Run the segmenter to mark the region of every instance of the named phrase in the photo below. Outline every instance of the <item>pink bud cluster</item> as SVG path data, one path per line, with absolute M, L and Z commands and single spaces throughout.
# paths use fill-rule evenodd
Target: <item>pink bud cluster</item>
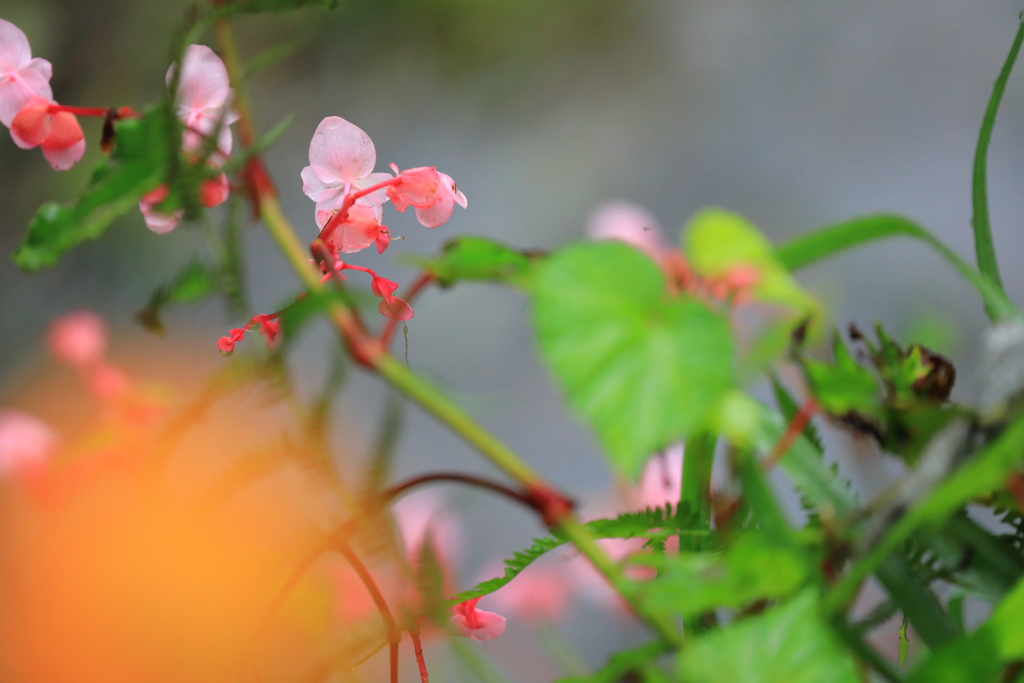
M 394 320 L 404 321 L 413 318 L 413 310 L 407 302 L 393 294 L 398 287 L 397 283 L 379 275 L 369 268 L 337 260 L 332 269 L 337 272 L 334 276 L 343 279 L 348 279 L 339 271 L 348 270 L 356 270 L 371 275 L 371 289 L 374 295 L 383 299 L 378 305 L 378 311 L 384 316 Z M 325 273 L 321 279 L 325 282 L 332 277 L 331 273 Z
M 32 58 L 27 36 L 11 22 L 0 19 L 0 123 L 9 128 L 14 143 L 24 149 L 41 148 L 46 159 L 54 169 L 60 171 L 69 169 L 81 159 L 85 149 L 84 135 L 74 113 L 64 110 L 54 101 L 50 84 L 52 65 L 46 59 Z
M 196 157 L 203 151 L 205 140 L 217 135 L 216 146 L 206 162 L 214 169 L 221 168 L 231 152 L 233 140 L 229 125 L 238 119 L 238 114 L 230 109 L 233 96 L 226 68 L 218 56 L 208 46 L 192 44 L 186 48 L 177 93 L 177 114 L 185 128 L 182 140 L 183 151 Z M 169 214 L 158 212 L 155 208 L 168 197 L 169 188 L 162 184 L 142 197 L 139 206 L 148 228 L 159 235 L 174 230 L 185 210 L 179 209 Z M 204 206 L 211 208 L 225 202 L 229 195 L 229 186 L 226 174 L 221 173 L 214 178 L 204 181 L 200 189 L 200 199 Z M 172 64 L 165 79 L 169 85 L 173 82 L 176 66 Z
M 398 211 L 403 212 L 410 206 L 414 207 L 418 221 L 427 228 L 439 227 L 450 218 L 455 204 L 467 207 L 466 197 L 456 186 L 452 178 L 433 167 L 419 167 L 400 171 L 396 165 L 391 165 L 394 175 L 384 172 L 375 173 L 376 153 L 372 140 L 362 129 L 338 116 L 324 118 L 317 128 L 310 143 L 309 156 L 310 165 L 302 169 L 303 192 L 316 203 L 315 216 L 317 226 L 321 229 L 320 237 L 335 254 L 358 252 L 374 244 L 379 254 L 384 252 L 391 240 L 387 227 L 382 224 L 384 203 L 390 200 Z
M 232 354 L 236 344 L 242 340 L 247 332 L 257 330 L 266 340 L 267 348 L 273 350 L 279 345 L 282 339 L 281 326 L 279 319 L 280 314 L 260 314 L 253 316 L 243 327 L 231 329 L 229 335 L 220 338 L 217 343 L 218 348 L 223 355 L 228 356 Z

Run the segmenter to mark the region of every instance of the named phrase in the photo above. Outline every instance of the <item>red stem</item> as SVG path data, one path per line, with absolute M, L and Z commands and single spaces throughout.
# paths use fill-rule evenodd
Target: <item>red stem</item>
M 436 482 L 449 482 L 466 484 L 494 492 L 521 503 L 536 511 L 540 509 L 538 502 L 533 494 L 514 490 L 500 483 L 466 474 L 445 472 L 422 475 L 412 478 L 383 490 L 381 496 L 385 502 L 389 502 L 405 493 L 411 489 L 424 484 Z
M 410 286 L 401 298 L 411 304 L 412 300 L 427 286 L 434 280 L 433 275 L 428 272 L 423 272 L 418 277 Z M 388 348 L 396 331 L 400 321 L 389 318 L 379 337 L 382 348 Z
M 139 114 L 126 107 L 118 109 L 108 108 L 100 108 L 78 107 L 57 104 L 53 103 L 48 108 L 48 113 L 67 112 L 77 116 L 105 118 L 109 112 L 115 112 L 118 118 L 123 118 L 139 116 Z
M 390 677 L 391 683 L 398 683 L 398 650 L 401 637 L 401 633 L 387 603 L 372 576 L 366 567 L 356 555 L 346 541 L 342 540 L 337 545 L 338 551 L 342 554 L 352 567 L 369 593 L 379 612 L 384 623 L 390 647 Z
M 410 634 L 413 644 L 420 675 L 421 683 L 429 683 L 429 677 L 425 662 L 421 641 L 419 635 L 418 629 L 414 627 L 410 630 Z
M 785 456 L 796 440 L 806 427 L 811 417 L 819 409 L 815 399 L 809 398 L 790 422 L 786 431 L 776 443 L 763 463 L 765 469 L 771 469 Z

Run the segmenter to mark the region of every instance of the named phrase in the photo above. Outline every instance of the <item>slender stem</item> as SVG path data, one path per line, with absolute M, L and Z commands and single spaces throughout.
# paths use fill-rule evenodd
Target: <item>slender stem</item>
M 384 597 L 369 571 L 353 551 L 346 541 L 342 540 L 336 544 L 337 549 L 345 558 L 356 573 L 369 593 L 383 620 L 390 647 L 390 655 L 391 683 L 398 683 L 398 650 L 401 637 L 401 632 Z
M 773 467 L 785 456 L 806 427 L 812 416 L 818 409 L 817 403 L 813 398 L 809 398 L 791 420 L 786 430 L 773 447 L 770 453 L 761 463 L 767 471 Z
M 713 434 L 698 433 L 687 439 L 685 444 L 680 503 L 677 512 L 680 518 L 682 531 L 710 532 L 712 511 L 711 507 L 710 484 L 714 454 L 717 438 Z M 704 540 L 700 535 L 693 533 L 679 533 L 679 549 L 680 553 L 700 551 L 704 549 Z M 688 635 L 698 635 L 707 631 L 707 623 L 703 615 L 698 615 L 684 619 L 684 633 Z
M 105 108 L 100 108 L 80 107 L 52 104 L 48 108 L 49 113 L 65 112 L 70 113 L 76 116 L 105 118 L 112 109 Z
M 429 683 L 429 677 L 423 653 L 422 643 L 419 636 L 419 632 L 417 628 L 411 628 L 410 633 L 414 648 L 414 652 L 418 666 L 421 683 Z
M 492 491 L 521 503 L 535 510 L 538 510 L 538 501 L 527 493 L 520 492 L 496 482 L 465 474 L 444 472 L 422 475 L 405 481 L 383 490 L 381 496 L 385 502 L 389 502 L 413 488 L 425 484 L 435 482 L 454 482 L 466 484 Z
M 343 199 L 342 205 L 334 216 L 325 225 L 320 234 L 321 239 L 325 239 L 332 234 L 335 229 L 347 219 L 349 211 L 356 200 L 378 190 L 397 184 L 399 180 L 398 176 L 389 179 L 368 187 L 347 194 Z
M 1021 22 L 1009 53 L 993 88 L 993 92 L 982 122 L 974 161 L 972 191 L 973 215 L 972 221 L 978 265 L 980 272 L 989 279 L 1002 293 L 1003 289 L 991 232 L 987 190 L 987 154 L 997 113 L 1011 72 L 1024 40 L 1024 22 Z
M 423 272 L 413 282 L 403 294 L 402 299 L 411 304 L 414 298 L 425 288 L 434 281 L 433 275 L 428 272 Z M 379 337 L 381 346 L 385 348 L 389 348 L 394 334 L 398 327 L 400 321 L 389 318 Z
M 677 629 L 665 615 L 650 610 L 646 603 L 637 599 L 637 589 L 635 584 L 626 577 L 621 567 L 617 564 L 602 550 L 588 530 L 573 516 L 568 516 L 561 521 L 559 528 L 568 540 L 574 544 L 579 550 L 609 582 L 630 604 L 637 614 L 648 623 L 666 645 L 673 648 L 681 647 L 682 639 Z

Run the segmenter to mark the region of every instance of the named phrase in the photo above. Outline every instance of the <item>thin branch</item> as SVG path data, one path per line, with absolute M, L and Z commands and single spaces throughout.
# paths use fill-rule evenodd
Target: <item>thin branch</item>
M 814 398 L 809 398 L 802 406 L 798 412 L 792 419 L 786 430 L 776 443 L 767 457 L 763 461 L 764 468 L 768 470 L 775 466 L 788 452 L 807 425 L 811 417 L 819 408 Z
M 398 653 L 401 636 L 401 632 L 384 597 L 369 571 L 344 539 L 336 543 L 337 550 L 342 554 L 352 567 L 369 593 L 379 612 L 384 623 L 389 644 L 390 656 L 390 683 L 398 683 Z
M 384 502 L 389 502 L 415 487 L 432 482 L 450 482 L 466 484 L 491 491 L 517 501 L 536 511 L 540 510 L 540 504 L 533 494 L 517 491 L 500 483 L 470 475 L 458 473 L 442 472 L 428 474 L 415 477 L 390 487 L 381 492 L 381 496 Z
M 421 683 L 429 683 L 429 677 L 423 653 L 422 644 L 419 636 L 419 632 L 417 628 L 413 627 L 410 631 L 410 635 L 414 646 L 414 651 L 418 665 Z

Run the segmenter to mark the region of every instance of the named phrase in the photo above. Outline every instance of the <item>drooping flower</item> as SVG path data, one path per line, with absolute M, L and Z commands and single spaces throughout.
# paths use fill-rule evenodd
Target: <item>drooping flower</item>
M 379 223 L 374 207 L 357 203 L 350 207 L 344 221 L 337 223 L 321 237 L 333 253 L 354 253 L 380 242 L 382 235 L 387 235 L 387 228 Z M 382 253 L 382 249 L 378 244 L 378 251 Z M 327 215 L 333 212 L 324 211 Z M 384 242 L 385 249 L 388 242 Z
M 302 169 L 303 192 L 316 203 L 316 224 L 322 230 L 335 212 L 341 208 L 346 195 L 392 179 L 390 174 L 372 172 L 376 162 L 376 152 L 372 141 L 362 129 L 340 117 L 332 116 L 323 119 L 316 129 L 309 147 L 309 166 Z M 382 220 L 382 205 L 388 198 L 384 189 L 379 189 L 355 200 L 356 205 L 371 207 L 378 223 Z M 373 239 L 362 248 L 372 244 Z
M 373 293 L 383 299 L 378 305 L 379 312 L 386 317 L 402 321 L 411 319 L 414 314 L 413 310 L 407 302 L 393 294 L 397 287 L 397 283 L 382 277 L 374 275 L 371 285 Z
M 153 232 L 159 234 L 165 234 L 174 229 L 184 214 L 184 209 L 178 209 L 169 214 L 160 212 L 154 209 L 166 199 L 169 193 L 168 185 L 163 184 L 146 193 L 140 198 L 139 207 L 142 213 L 147 227 Z
M 80 160 L 85 150 L 85 142 L 84 135 L 75 115 L 67 111 L 55 110 L 55 103 L 44 97 L 34 94 L 15 116 L 10 125 L 11 136 L 15 143 L 23 149 L 42 148 L 44 156 L 54 170 L 62 171 L 70 168 Z
M 396 175 L 397 182 L 387 188 L 387 194 L 398 211 L 403 212 L 411 205 L 416 209 L 417 220 L 426 227 L 433 228 L 440 226 L 449 219 L 456 203 L 465 208 L 469 205 L 464 194 L 458 190 L 453 179 L 446 174 L 438 172 L 435 167 L 419 167 L 400 171 L 396 165 L 391 166 Z
M 58 439 L 48 425 L 41 420 L 24 412 L 12 410 L 1 410 L 0 415 L 0 476 L 15 474 L 30 474 L 39 472 L 46 467 L 57 447 Z
M 52 66 L 46 59 L 32 58 L 30 46 L 26 35 L 15 25 L 0 18 L 0 123 L 9 128 L 16 115 L 35 95 L 49 101 L 54 97 L 49 83 L 52 74 Z
M 449 622 L 458 634 L 480 642 L 497 638 L 504 633 L 506 625 L 506 618 L 495 613 L 477 609 L 476 605 L 482 598 L 476 598 L 452 607 L 453 615 Z
M 64 315 L 53 322 L 50 329 L 49 342 L 51 353 L 59 360 L 79 367 L 96 365 L 103 361 L 107 343 L 105 326 L 101 318 L 91 311 L 83 310 Z

